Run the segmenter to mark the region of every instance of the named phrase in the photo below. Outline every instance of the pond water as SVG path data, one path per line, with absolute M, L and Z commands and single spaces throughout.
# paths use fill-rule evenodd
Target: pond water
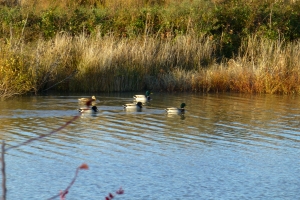
M 16 148 L 9 149 L 6 153 L 7 199 L 28 199 L 35 200 L 48 199 L 66 188 L 73 178 L 77 167 L 84 163 L 89 165 L 89 170 L 80 170 L 77 178 L 66 197 L 67 200 L 102 199 L 122 187 L 126 193 L 115 199 L 142 200 L 207 199 L 299 199 L 300 189 L 300 97 L 294 96 L 227 94 L 178 94 L 156 93 L 152 94 L 153 101 L 143 106 L 142 112 L 128 112 L 123 110 L 123 104 L 132 102 L 133 93 L 121 93 L 116 94 L 96 94 L 99 113 L 95 114 L 85 113 L 61 130 L 51 135 Z M 56 95 L 21 97 L 0 103 L 0 139 L 5 141 L 8 148 L 60 128 L 78 114 L 78 98 L 89 95 Z M 182 102 L 186 103 L 186 113 L 182 115 L 167 115 L 163 109 L 172 106 L 179 107 Z

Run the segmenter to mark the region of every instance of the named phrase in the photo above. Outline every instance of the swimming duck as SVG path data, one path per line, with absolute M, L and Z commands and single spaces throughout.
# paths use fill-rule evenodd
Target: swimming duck
M 90 97 L 92 98 L 79 98 L 78 101 L 82 103 L 86 103 L 88 101 L 96 101 L 96 97 L 94 96 Z
M 180 108 L 172 107 L 166 109 L 164 110 L 168 113 L 172 113 L 183 114 L 185 113 L 185 109 L 183 108 L 187 105 L 185 103 L 181 103 Z
M 133 96 L 134 100 L 135 101 L 146 102 L 151 100 L 150 93 L 149 91 L 146 91 L 145 95 L 135 95 Z
M 98 108 L 96 106 L 92 106 L 91 108 L 86 107 L 88 108 L 81 108 L 77 110 L 82 113 L 84 113 L 82 112 L 87 113 L 95 113 L 99 112 Z
M 136 102 L 138 103 L 126 104 L 123 105 L 124 109 L 128 110 L 137 109 L 135 110 L 140 111 L 142 108 L 142 102 Z

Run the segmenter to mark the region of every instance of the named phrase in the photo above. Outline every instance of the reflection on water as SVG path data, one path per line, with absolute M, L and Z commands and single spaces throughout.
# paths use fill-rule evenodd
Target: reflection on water
M 51 136 L 7 152 L 6 156 L 8 180 L 8 199 L 47 199 L 66 187 L 73 177 L 76 167 L 85 161 L 90 167 L 89 171 L 81 172 L 75 184 L 67 196 L 68 199 L 104 199 L 108 192 L 113 192 L 121 186 L 126 190 L 121 199 L 294 199 L 298 199 L 300 186 L 300 166 L 299 155 L 300 135 L 299 128 L 300 110 L 299 97 L 295 96 L 224 94 L 152 94 L 152 101 L 144 105 L 141 112 L 126 112 L 121 105 L 132 102 L 132 92 L 123 94 L 97 95 L 97 106 L 100 112 L 95 114 L 86 113 L 61 131 Z M 8 146 L 15 145 L 37 136 L 48 133 L 64 125 L 78 113 L 78 108 L 83 106 L 78 104 L 79 95 L 60 96 L 56 95 L 38 97 L 24 97 L 2 102 L 0 106 L 1 112 L 0 139 L 5 140 Z M 168 107 L 175 107 L 183 102 L 187 103 L 185 115 L 168 114 L 163 110 Z

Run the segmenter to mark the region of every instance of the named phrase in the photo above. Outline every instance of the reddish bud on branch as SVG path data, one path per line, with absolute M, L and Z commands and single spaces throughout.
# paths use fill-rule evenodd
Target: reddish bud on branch
M 85 163 L 83 163 L 80 167 L 79 165 L 79 169 L 83 169 L 88 170 L 89 168 L 87 164 Z

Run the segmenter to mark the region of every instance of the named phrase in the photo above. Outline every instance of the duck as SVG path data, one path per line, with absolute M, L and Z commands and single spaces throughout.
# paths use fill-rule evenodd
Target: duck
M 133 96 L 134 100 L 135 101 L 140 102 L 138 101 L 143 102 L 147 102 L 151 100 L 150 93 L 149 91 L 146 91 L 145 95 L 135 95 Z
M 86 107 L 88 108 L 80 108 L 77 110 L 81 113 L 85 113 L 86 112 L 91 113 L 95 113 L 99 112 L 98 108 L 95 106 L 90 107 L 92 108 Z
M 78 101 L 82 103 L 85 103 L 89 101 L 96 101 L 96 97 L 94 96 L 90 97 L 92 98 L 79 98 Z
M 137 111 L 141 111 L 142 107 L 142 102 L 138 102 L 136 103 L 124 104 L 123 106 L 125 110 L 129 110 L 136 109 Z
M 167 108 L 164 110 L 168 113 L 179 114 L 184 114 L 185 113 L 185 109 L 183 108 L 187 105 L 185 103 L 181 103 L 180 108 L 172 107 Z

